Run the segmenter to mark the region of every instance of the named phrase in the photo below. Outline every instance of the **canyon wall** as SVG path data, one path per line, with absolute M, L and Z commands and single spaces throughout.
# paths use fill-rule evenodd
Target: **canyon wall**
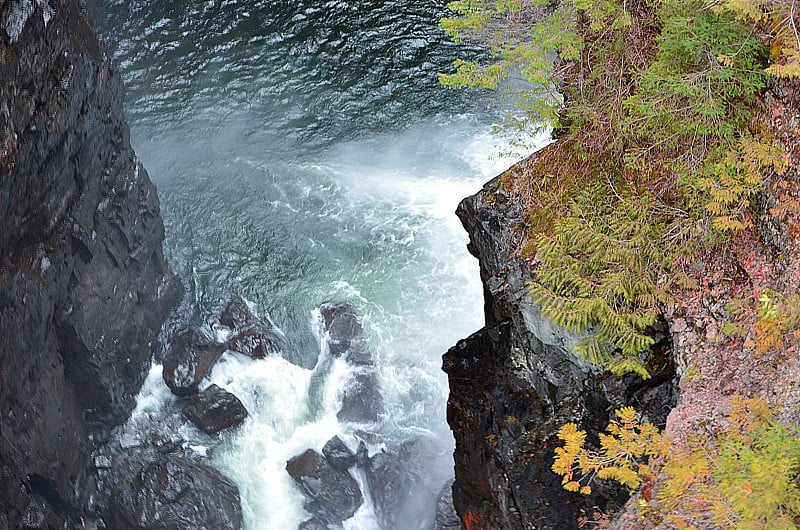
M 90 26 L 85 2 L 53 0 L 17 0 L 3 2 L 0 13 L 0 253 L 0 528 L 78 525 L 84 511 L 91 508 L 95 486 L 89 457 L 94 445 L 104 441 L 111 427 L 127 418 L 156 348 L 159 328 L 180 295 L 180 284 L 161 253 L 164 234 L 156 189 L 132 149 L 122 109 L 124 96 L 122 80 Z
M 469 250 L 479 261 L 485 301 L 485 327 L 449 350 L 444 356 L 444 368 L 451 384 L 447 418 L 456 439 L 454 503 L 465 529 L 574 529 L 580 516 L 592 517 L 597 509 L 608 511 L 621 507 L 628 497 L 624 489 L 597 483 L 591 495 L 583 496 L 563 490 L 560 476 L 551 471 L 555 446 L 561 445 L 555 434 L 564 423 L 575 422 L 592 434 L 604 429 L 614 408 L 633 404 L 648 420 L 663 426 L 675 399 L 674 368 L 668 364 L 645 382 L 636 376 L 616 377 L 570 353 L 580 337 L 551 323 L 531 300 L 526 284 L 531 278 L 530 267 L 515 253 L 524 224 L 522 206 L 506 192 L 501 176 L 489 182 L 476 194 L 463 200 L 457 212 L 470 237 Z M 662 348 L 668 348 L 665 328 L 653 331 Z

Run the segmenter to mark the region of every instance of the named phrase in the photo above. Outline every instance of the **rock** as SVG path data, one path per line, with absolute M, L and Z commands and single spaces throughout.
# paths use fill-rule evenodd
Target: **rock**
M 327 302 L 318 307 L 323 321 L 323 327 L 326 332 L 330 353 L 335 357 L 345 355 L 347 360 L 353 364 L 360 365 L 371 364 L 371 355 L 366 348 L 362 325 L 355 309 L 350 304 Z
M 110 457 L 106 455 L 97 455 L 94 460 L 94 464 L 97 469 L 108 469 L 112 467 L 112 462 Z
M 250 309 L 244 299 L 237 295 L 233 295 L 226 305 L 222 309 L 217 318 L 220 324 L 232 330 L 246 328 L 251 326 L 259 320 Z
M 356 456 L 344 443 L 338 436 L 334 436 L 323 447 L 322 452 L 332 467 L 340 471 L 345 472 L 356 463 Z
M 277 336 L 264 330 L 253 327 L 238 332 L 229 339 L 227 343 L 227 348 L 255 359 L 261 359 L 266 357 L 270 354 L 281 352 L 281 343 Z
M 354 372 L 348 380 L 343 392 L 342 405 L 337 415 L 337 419 L 342 422 L 369 422 L 378 420 L 379 414 L 383 412 L 383 400 L 378 388 L 377 378 L 373 371 L 359 371 Z
M 627 495 L 623 488 L 597 482 L 590 495 L 572 495 L 561 489 L 560 478 L 551 471 L 557 430 L 566 422 L 576 422 L 589 432 L 600 432 L 607 426 L 609 410 L 630 404 L 630 381 L 612 385 L 613 376 L 600 378 L 601 369 L 571 354 L 580 337 L 551 323 L 530 299 L 527 284 L 532 278 L 529 266 L 516 253 L 525 224 L 523 206 L 506 191 L 500 176 L 486 184 L 479 193 L 460 202 L 457 213 L 470 237 L 469 251 L 478 258 L 484 291 L 484 327 L 449 350 L 443 357 L 443 368 L 449 379 L 448 421 L 456 439 L 453 503 L 459 515 L 472 514 L 474 527 L 558 529 L 574 527 L 577 518 L 598 508 L 606 510 L 625 502 Z M 639 387 L 635 392 L 643 409 L 668 411 L 674 401 L 674 392 L 653 392 Z M 645 386 L 671 385 L 671 376 L 645 381 Z M 650 406 L 643 402 L 653 398 L 663 401 Z M 523 170 L 529 159 L 513 170 Z
M 248 415 L 247 411 L 241 401 L 233 394 L 213 384 L 204 391 L 192 397 L 190 404 L 185 407 L 183 411 L 184 415 L 202 430 L 208 434 L 212 435 L 226 429 L 240 425 Z
M 365 468 L 366 477 L 376 516 L 383 530 L 396 530 L 398 522 L 398 514 L 404 502 L 408 498 L 410 491 L 410 482 L 402 461 L 395 455 L 383 452 L 379 452 L 368 459 Z
M 342 528 L 341 525 L 336 525 L 330 524 L 319 518 L 315 517 L 304 521 L 298 526 L 298 530 L 338 530 Z
M 444 485 L 437 500 L 436 516 L 435 521 L 435 530 L 461 530 L 461 521 L 453 506 L 452 491 L 453 479 Z
M 347 473 L 338 470 L 329 464 L 323 455 L 312 449 L 309 449 L 289 460 L 286 467 L 288 473 L 310 499 L 305 508 L 316 517 L 327 522 L 337 524 L 353 516 L 356 511 L 363 501 L 362 494 L 357 482 Z
M 21 528 L 27 530 L 43 529 L 47 528 L 46 522 L 45 509 L 42 502 L 32 501 L 28 506 L 23 514 L 21 522 Z
M 148 461 L 139 462 L 134 458 L 123 463 L 116 469 L 112 486 L 115 490 L 111 509 L 112 521 L 111 528 L 139 529 L 188 530 L 202 529 L 235 530 L 240 528 L 242 519 L 238 489 L 232 481 L 213 468 L 173 455 L 159 455 Z
M 356 460 L 358 467 L 363 468 L 368 464 L 369 456 L 368 449 L 364 441 L 360 441 L 357 449 L 356 456 Z
M 79 528 L 89 493 L 81 487 L 94 471 L 91 441 L 123 421 L 135 405 L 135 398 L 147 373 L 163 321 L 180 296 L 180 283 L 163 256 L 164 229 L 156 189 L 132 149 L 122 107 L 124 99 L 122 79 L 90 25 L 81 0 L 48 1 L 16 0 L 3 3 L 0 9 L 0 267 L 0 403 L 2 411 L 0 445 L 0 528 L 21 528 L 33 494 L 19 489 L 34 474 L 45 478 L 64 502 L 45 523 L 52 528 Z M 30 511 L 28 523 L 36 523 L 37 515 Z
M 231 335 L 228 339 L 226 344 L 228 349 L 258 359 L 266 357 L 270 354 L 280 352 L 282 348 L 282 337 L 274 330 L 272 325 L 266 323 L 255 315 L 250 309 L 246 302 L 241 297 L 234 295 L 218 314 L 216 319 L 219 324 L 231 331 Z
M 195 393 L 201 380 L 209 374 L 213 366 L 227 347 L 223 344 L 212 341 L 197 328 L 189 328 L 170 338 L 170 347 L 164 359 L 163 379 L 174 395 L 183 396 Z

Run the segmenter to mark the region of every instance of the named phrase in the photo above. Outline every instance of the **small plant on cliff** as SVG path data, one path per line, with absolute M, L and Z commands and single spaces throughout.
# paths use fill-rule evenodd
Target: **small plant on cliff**
M 572 208 L 572 215 L 558 220 L 553 235 L 540 234 L 537 239 L 538 274 L 530 289 L 533 300 L 540 305 L 544 314 L 557 324 L 585 335 L 574 351 L 595 364 L 605 364 L 617 375 L 632 372 L 649 379 L 645 357 L 654 340 L 643 331 L 656 323 L 660 313 L 658 303 L 666 301 L 666 292 L 657 284 L 662 271 L 664 249 L 659 244 L 666 230 L 653 220 L 658 217 L 655 202 L 648 203 L 644 197 L 621 199 L 613 206 L 603 207 L 589 194 L 582 194 Z
M 557 448 L 552 469 L 561 476 L 564 489 L 585 494 L 591 493 L 591 482 L 595 479 L 611 479 L 633 490 L 660 475 L 663 479 L 657 486 L 655 497 L 650 487 L 646 488 L 640 505 L 646 507 L 641 514 L 657 524 L 667 521 L 680 529 L 715 528 L 736 528 L 746 530 L 794 530 L 800 518 L 800 432 L 777 422 L 772 411 L 762 400 L 733 398 L 727 427 L 704 436 L 690 435 L 685 446 L 669 444 L 656 427 L 648 423 L 640 424 L 633 409 L 628 407 L 615 411 L 617 419 L 610 422 L 607 434 L 600 433 L 600 450 L 586 449 L 586 432 L 578 429 L 574 423 L 565 424 L 557 435 L 565 444 Z
M 756 353 L 761 354 L 781 349 L 800 338 L 800 295 L 794 294 L 786 296 L 771 290 L 767 290 L 758 297 L 758 318 L 755 325 L 756 337 Z
M 711 527 L 739 528 L 745 530 L 788 530 L 797 528 L 796 524 L 800 517 L 800 491 L 797 480 L 800 469 L 800 433 L 777 422 L 772 411 L 761 400 L 735 398 L 729 418 L 730 426 L 712 436 L 691 435 L 685 447 L 672 446 L 662 469 L 666 478 L 659 488 L 654 513 L 659 514 L 658 519 L 669 521 L 681 529 Z
M 617 418 L 608 424 L 608 434 L 600 433 L 600 449 L 596 451 L 585 447 L 586 432 L 578 429 L 575 423 L 567 423 L 560 429 L 557 436 L 564 442 L 564 446 L 556 448 L 552 470 L 556 473 L 562 475 L 562 485 L 567 490 L 587 494 L 591 493 L 591 483 L 595 478 L 613 480 L 627 487 L 632 491 L 638 488 L 644 479 L 651 475 L 651 470 L 647 462 L 650 458 L 659 455 L 661 446 L 661 432 L 649 422 L 641 423 L 637 422 L 635 410 L 629 406 L 615 411 Z

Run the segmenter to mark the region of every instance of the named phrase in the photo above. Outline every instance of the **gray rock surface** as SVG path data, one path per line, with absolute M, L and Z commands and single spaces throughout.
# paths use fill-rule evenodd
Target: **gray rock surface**
M 228 329 L 231 334 L 226 343 L 227 349 L 258 359 L 263 358 L 271 354 L 280 352 L 282 348 L 282 338 L 276 331 L 271 324 L 260 319 L 253 313 L 241 297 L 234 295 L 221 310 L 216 319 L 220 326 Z
M 131 148 L 122 109 L 124 96 L 121 78 L 88 23 L 85 2 L 61 0 L 40 1 L 14 0 L 0 4 L 0 287 L 0 521 L 9 529 L 37 523 L 39 508 L 30 508 L 33 498 L 45 501 L 47 523 L 55 528 L 80 524 L 78 518 L 85 504 L 87 473 L 92 470 L 90 433 L 95 441 L 128 414 L 148 369 L 161 323 L 180 295 L 180 284 L 162 255 L 164 232 L 155 188 Z
M 310 500 L 305 507 L 316 519 L 327 524 L 337 524 L 351 517 L 361 505 L 363 501 L 362 494 L 357 482 L 348 473 L 337 470 L 322 455 L 311 448 L 287 461 L 286 470 Z
M 383 452 L 379 452 L 368 459 L 364 468 L 377 519 L 383 530 L 395 530 L 398 526 L 398 522 L 407 523 L 401 527 L 406 528 L 408 521 L 398 521 L 398 512 L 409 496 L 411 484 L 403 462 L 394 454 Z
M 334 436 L 323 447 L 322 452 L 332 467 L 340 471 L 345 472 L 356 463 L 356 456 L 344 443 L 338 436 Z
M 112 476 L 114 493 L 111 510 L 111 528 L 133 530 L 239 530 L 242 519 L 238 489 L 234 483 L 212 468 L 175 455 L 159 455 L 143 462 L 138 458 L 120 461 Z
M 165 355 L 163 365 L 163 379 L 174 395 L 187 396 L 197 392 L 200 381 L 208 375 L 216 362 L 226 349 L 226 345 L 212 340 L 197 328 L 188 328 L 174 335 L 170 339 L 169 349 Z

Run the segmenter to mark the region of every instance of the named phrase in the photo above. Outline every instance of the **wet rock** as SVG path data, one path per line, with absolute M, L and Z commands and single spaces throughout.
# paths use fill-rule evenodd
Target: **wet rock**
M 364 441 L 360 441 L 357 449 L 356 456 L 356 462 L 358 467 L 362 468 L 366 466 L 369 460 L 369 454 L 368 449 Z
M 410 483 L 408 475 L 401 460 L 396 455 L 380 451 L 368 459 L 365 468 L 366 477 L 377 518 L 383 530 L 395 530 L 398 526 L 398 514 L 403 504 L 409 496 L 410 490 Z
M 338 524 L 331 524 L 319 518 L 315 517 L 302 522 L 298 527 L 298 530 L 341 530 L 342 526 Z
M 219 323 L 232 330 L 249 327 L 255 323 L 258 319 L 254 313 L 250 309 L 244 299 L 237 295 L 233 295 L 226 305 L 223 307 L 218 316 Z
M 240 425 L 248 415 L 247 411 L 241 401 L 233 394 L 213 384 L 204 391 L 192 397 L 190 404 L 185 407 L 183 412 L 186 417 L 206 433 L 212 435 L 226 429 Z
M 135 458 L 124 461 L 114 471 L 112 483 L 114 490 L 112 509 L 112 528 L 138 529 L 191 530 L 204 528 L 224 530 L 235 530 L 240 528 L 242 519 L 238 489 L 232 481 L 213 468 L 173 455 L 160 455 L 142 463 Z
M 229 339 L 227 343 L 227 348 L 255 359 L 262 359 L 273 353 L 277 353 L 281 351 L 281 344 L 279 338 L 272 333 L 253 327 L 239 332 Z
M 245 301 L 241 297 L 234 295 L 222 309 L 216 318 L 219 324 L 230 330 L 231 334 L 226 343 L 228 349 L 257 359 L 264 358 L 268 355 L 282 351 L 282 337 L 274 330 L 272 325 L 258 318 L 251 310 Z
M 360 319 L 355 309 L 349 304 L 328 302 L 321 305 L 319 310 L 322 317 L 324 330 L 326 331 L 330 353 L 335 357 L 344 355 L 350 364 L 361 365 L 371 364 L 371 355 L 366 347 L 366 343 Z
M 345 472 L 356 463 L 356 456 L 344 443 L 338 436 L 334 436 L 323 447 L 322 452 L 332 467 L 340 471 Z
M 347 473 L 337 470 L 327 461 L 323 455 L 311 449 L 309 449 L 289 460 L 286 467 L 288 473 L 310 499 L 305 508 L 319 519 L 331 523 L 339 523 L 353 516 L 356 511 L 363 501 L 362 494 L 357 482 Z
M 174 395 L 183 396 L 195 393 L 201 380 L 209 374 L 213 366 L 225 350 L 226 345 L 212 341 L 197 328 L 189 328 L 170 338 L 170 347 L 164 359 L 163 379 Z
M 444 485 L 438 497 L 437 502 L 435 525 L 435 530 L 461 530 L 461 521 L 453 506 L 452 491 L 453 479 Z
M 383 400 L 380 394 L 376 375 L 372 370 L 366 371 L 359 370 L 352 373 L 343 392 L 342 405 L 337 414 L 337 419 L 342 422 L 367 422 L 376 421 L 383 410 Z

